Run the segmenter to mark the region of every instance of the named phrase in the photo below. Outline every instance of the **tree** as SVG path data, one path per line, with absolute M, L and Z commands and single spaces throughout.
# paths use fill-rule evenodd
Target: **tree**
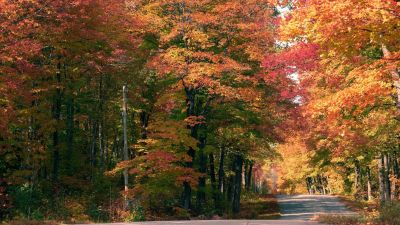
M 347 170 L 354 169 L 355 192 L 358 193 L 360 171 L 365 174 L 373 164 L 374 158 L 384 161 L 392 161 L 395 165 L 398 160 L 396 156 L 387 156 L 396 153 L 398 146 L 398 111 L 396 106 L 398 101 L 397 89 L 399 60 L 396 56 L 398 51 L 398 38 L 399 32 L 397 28 L 399 12 L 398 2 L 394 1 L 353 1 L 349 0 L 327 1 L 292 1 L 290 4 L 293 9 L 283 20 L 280 32 L 282 40 L 290 43 L 289 50 L 284 50 L 278 54 L 277 63 L 267 58 L 266 66 L 269 70 L 278 72 L 278 76 L 285 77 L 290 73 L 299 72 L 299 84 L 293 95 L 300 95 L 300 109 L 309 131 L 305 139 L 310 149 L 316 152 L 316 156 L 320 161 L 322 167 L 336 165 Z M 394 169 L 387 168 L 384 163 L 377 174 L 381 174 L 381 197 L 389 195 L 390 183 L 388 178 L 390 173 L 394 176 L 398 176 Z M 280 61 L 291 55 L 293 51 L 298 52 L 300 57 L 285 64 Z M 313 52 L 310 56 L 307 46 L 315 46 Z M 283 69 L 272 67 L 275 65 L 282 65 Z

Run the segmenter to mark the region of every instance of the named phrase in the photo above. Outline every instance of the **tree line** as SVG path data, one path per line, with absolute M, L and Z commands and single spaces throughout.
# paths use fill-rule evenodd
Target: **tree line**
M 276 155 L 273 145 L 281 138 L 275 129 L 286 117 L 286 109 L 294 106 L 291 101 L 281 98 L 279 87 L 265 78 L 261 64 L 266 53 L 276 51 L 275 38 L 277 12 L 273 5 L 264 0 L 241 1 L 237 0 L 219 1 L 204 0 L 198 1 L 174 0 L 147 1 L 135 0 L 130 1 L 110 0 L 36 1 L 17 0 L 13 1 L 0 1 L 0 119 L 0 205 L 1 218 L 53 219 L 71 221 L 110 221 L 154 219 L 170 216 L 188 218 L 192 216 L 233 215 L 239 213 L 242 195 L 248 192 L 262 192 L 264 176 L 262 167 L 266 159 L 273 159 Z
M 377 200 L 383 202 L 388 202 L 400 199 L 399 146 L 399 39 L 400 31 L 398 27 L 400 11 L 399 2 L 375 0 L 371 1 L 315 1 L 311 1 L 289 1 L 285 6 L 291 9 L 281 24 L 279 33 L 283 43 L 291 43 L 289 47 L 267 58 L 265 63 L 267 70 L 280 76 L 294 72 L 298 73 L 297 86 L 288 92 L 288 98 L 298 97 L 299 105 L 293 112 L 294 116 L 286 122 L 294 128 L 294 136 L 278 150 L 290 157 L 295 157 L 294 152 L 307 152 L 309 159 L 301 159 L 307 166 L 302 167 L 300 173 L 293 174 L 289 171 L 284 171 L 285 177 L 282 181 L 287 191 L 294 191 L 299 183 L 312 189 L 319 189 L 322 194 L 326 186 L 334 193 L 342 193 L 353 194 L 358 200 Z M 290 151 L 291 145 L 298 150 Z

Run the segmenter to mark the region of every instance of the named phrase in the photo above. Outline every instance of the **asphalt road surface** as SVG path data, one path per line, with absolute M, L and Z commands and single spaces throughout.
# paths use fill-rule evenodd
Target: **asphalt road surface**
M 190 221 L 168 221 L 146 222 L 124 223 L 102 224 L 105 225 L 317 225 L 318 223 L 310 221 L 288 220 L 194 220 Z
M 333 196 L 307 195 L 279 195 L 278 200 L 281 210 L 281 218 L 278 220 L 202 220 L 180 221 L 162 221 L 146 222 L 124 223 L 113 223 L 112 225 L 315 225 L 319 223 L 311 221 L 317 214 L 332 214 L 351 215 L 355 215 L 355 213 L 350 211 L 338 198 Z M 110 225 L 112 224 L 102 224 L 105 225 Z
M 280 195 L 278 197 L 278 201 L 281 211 L 280 210 L 282 220 L 302 220 L 306 221 L 311 219 L 319 214 L 329 214 L 352 215 L 357 214 L 349 210 L 338 198 L 334 196 L 312 195 Z

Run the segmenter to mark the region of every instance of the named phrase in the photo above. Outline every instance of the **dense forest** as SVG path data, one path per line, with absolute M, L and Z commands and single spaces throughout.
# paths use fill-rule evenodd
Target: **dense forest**
M 255 0 L 0 0 L 0 220 L 22 219 L 76 222 L 101 221 L 125 221 L 222 217 L 233 218 L 240 212 L 241 199 L 272 192 L 269 170 L 279 171 L 278 191 L 282 193 L 347 194 L 364 201 L 390 202 L 400 199 L 400 151 L 399 147 L 400 77 L 400 3 L 395 0 L 298 0 L 289 1 Z

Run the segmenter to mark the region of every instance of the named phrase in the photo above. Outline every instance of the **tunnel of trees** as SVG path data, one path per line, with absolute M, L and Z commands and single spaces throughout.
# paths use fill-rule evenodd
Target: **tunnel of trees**
M 279 192 L 320 194 L 349 193 L 363 199 L 387 201 L 398 199 L 400 194 L 399 141 L 400 80 L 399 75 L 400 43 L 400 5 L 395 0 L 320 0 L 298 1 L 248 0 L 72 0 L 0 0 L 0 219 L 23 218 L 40 220 L 49 219 L 72 221 L 111 221 L 157 219 L 165 217 L 188 218 L 196 216 L 235 215 L 240 211 L 241 200 L 244 195 L 270 192 L 266 186 L 270 168 L 277 164 Z

